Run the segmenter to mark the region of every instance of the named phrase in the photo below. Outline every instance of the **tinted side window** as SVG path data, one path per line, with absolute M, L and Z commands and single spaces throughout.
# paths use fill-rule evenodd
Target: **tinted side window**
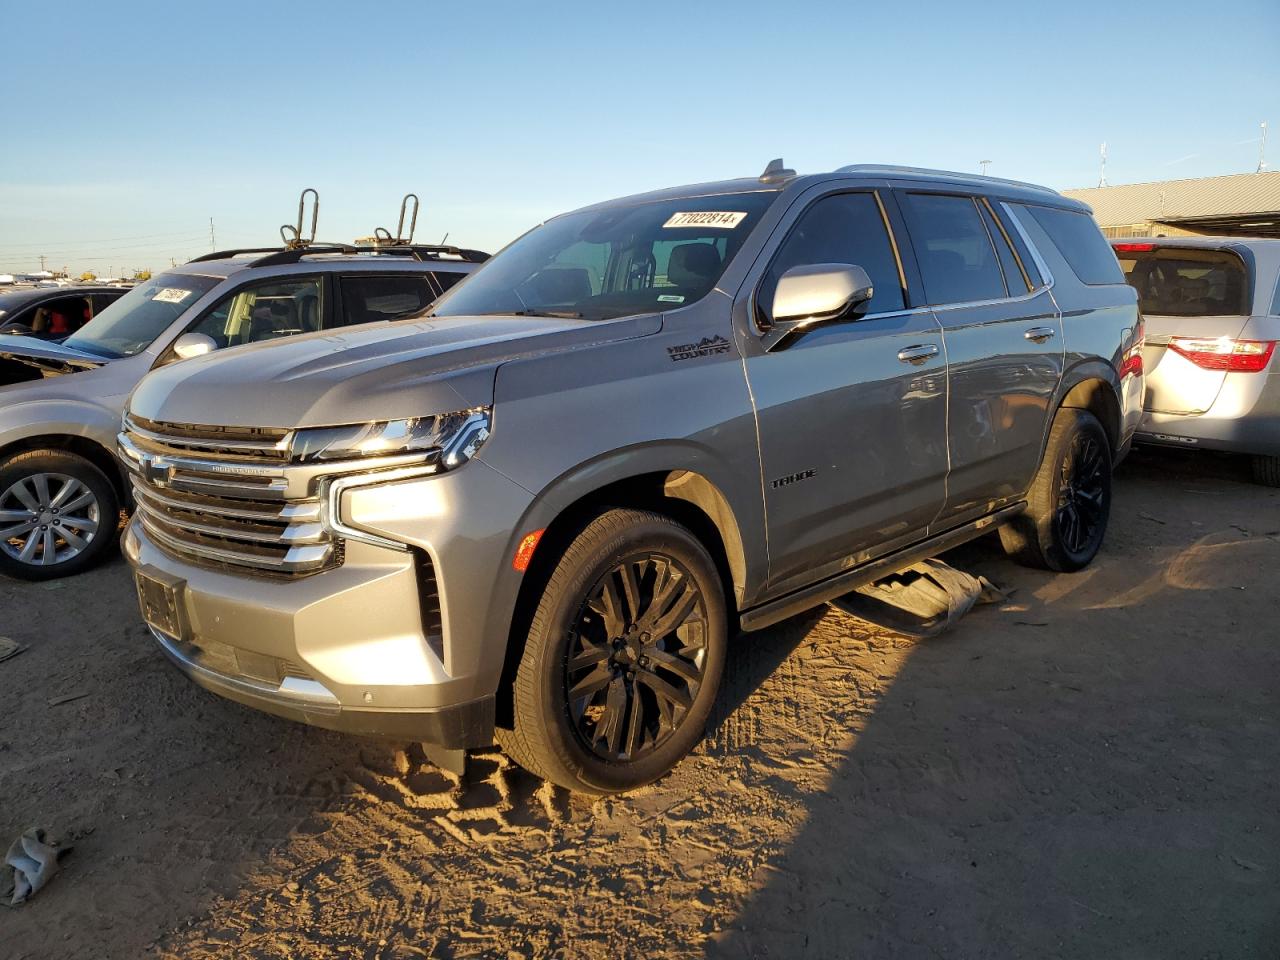
M 92 298 L 94 307 L 93 312 L 95 316 L 122 296 L 124 291 L 118 294 L 94 294 Z
M 346 276 L 341 278 L 343 310 L 342 325 L 394 320 L 420 312 L 435 299 L 425 274 L 416 276 Z
M 446 292 L 464 278 L 468 274 L 460 272 L 451 272 L 439 271 L 432 274 L 442 294 Z
M 1005 228 L 1006 235 L 1012 242 L 1033 289 L 1045 283 L 1035 259 L 1018 228 L 1020 225 L 1004 206 L 1003 202 L 997 202 L 992 205 L 998 220 Z
M 1092 218 L 1087 214 L 1066 210 L 1025 204 L 1026 209 L 1043 228 L 1081 282 L 1092 285 L 1123 283 L 1124 279 L 1115 255 Z
M 833 195 L 818 200 L 807 208 L 791 229 L 768 269 L 760 290 L 759 303 L 766 308 L 771 303 L 779 277 L 790 267 L 823 263 L 843 263 L 861 266 L 871 279 L 874 289 L 873 298 L 867 309 L 868 314 L 888 312 L 904 309 L 904 298 L 897 262 L 879 206 L 873 193 L 863 192 Z
M 985 204 L 979 201 L 978 206 L 996 249 L 998 258 L 1004 275 L 1007 290 L 1010 296 L 1019 296 L 1029 291 L 1030 287 L 1027 279 L 1001 227 Z
M 1007 294 L 996 253 L 975 201 L 969 197 L 908 193 L 903 196 L 903 209 L 922 276 L 927 299 L 930 305 L 1004 298 Z

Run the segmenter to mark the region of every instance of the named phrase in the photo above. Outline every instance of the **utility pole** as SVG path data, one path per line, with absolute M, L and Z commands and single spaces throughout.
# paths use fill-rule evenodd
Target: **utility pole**
M 980 160 L 981 175 L 986 175 L 988 168 L 992 162 L 991 160 Z
M 1256 172 L 1262 173 L 1267 171 L 1267 163 L 1265 157 L 1267 130 L 1267 124 L 1264 120 L 1261 124 L 1261 136 L 1259 158 L 1258 164 Z
M 210 229 L 211 251 L 212 252 L 217 250 L 214 226 L 214 221 L 212 217 L 210 217 Z
M 1106 177 L 1107 145 L 1105 141 L 1100 145 L 1101 171 L 1098 186 L 1103 187 L 1107 186 Z

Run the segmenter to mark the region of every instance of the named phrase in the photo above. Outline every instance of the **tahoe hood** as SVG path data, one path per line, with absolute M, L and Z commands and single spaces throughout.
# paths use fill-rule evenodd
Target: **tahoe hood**
M 452 412 L 492 404 L 496 366 L 508 360 L 648 335 L 661 329 L 660 314 L 605 321 L 589 321 L 528 316 L 433 317 L 415 321 L 396 321 L 304 335 L 228 349 L 161 367 L 143 379 L 131 398 L 129 409 L 143 418 L 172 423 L 291 428 L 359 423 Z

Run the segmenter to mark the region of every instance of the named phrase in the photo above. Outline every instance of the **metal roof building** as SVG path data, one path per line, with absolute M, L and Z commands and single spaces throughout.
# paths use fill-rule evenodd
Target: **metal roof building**
M 1107 237 L 1179 236 L 1188 235 L 1237 235 L 1280 237 L 1280 171 L 1277 171 L 1061 191 L 1065 195 L 1082 201 L 1092 207 L 1096 220 Z

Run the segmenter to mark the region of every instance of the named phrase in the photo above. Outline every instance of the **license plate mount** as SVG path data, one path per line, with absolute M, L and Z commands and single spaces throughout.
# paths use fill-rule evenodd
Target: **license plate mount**
M 189 641 L 189 634 L 183 601 L 185 581 L 168 575 L 151 567 L 143 567 L 136 571 L 135 580 L 141 612 L 145 622 L 154 629 L 176 640 Z

